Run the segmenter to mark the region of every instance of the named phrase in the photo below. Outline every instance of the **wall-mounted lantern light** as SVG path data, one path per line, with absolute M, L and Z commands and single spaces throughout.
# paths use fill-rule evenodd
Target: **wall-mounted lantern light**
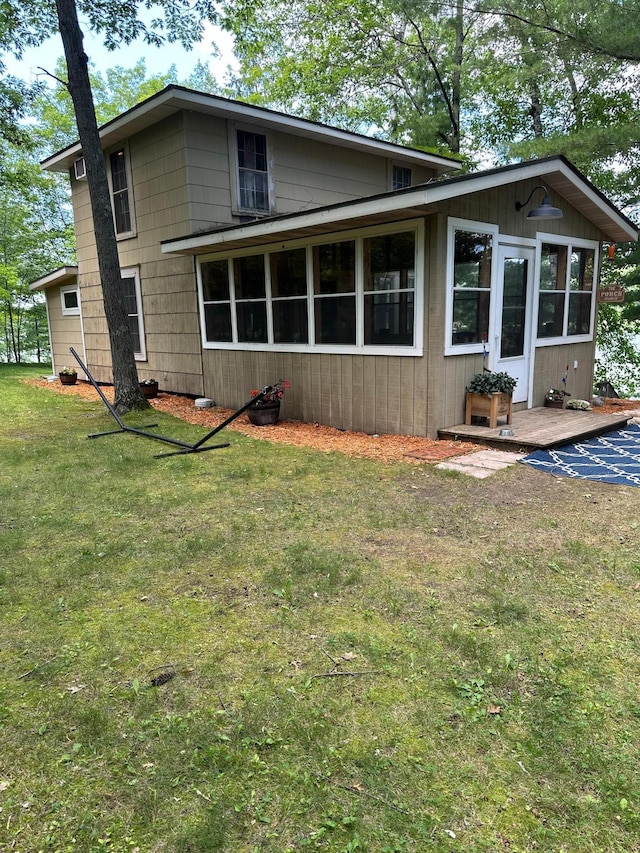
M 529 203 L 534 193 L 538 190 L 542 190 L 544 194 L 542 202 L 540 206 L 531 210 L 527 215 L 527 219 L 558 219 L 563 218 L 563 211 L 559 208 L 554 207 L 551 203 L 546 187 L 542 185 L 538 185 L 533 189 L 525 202 L 516 202 L 515 207 L 518 212 Z

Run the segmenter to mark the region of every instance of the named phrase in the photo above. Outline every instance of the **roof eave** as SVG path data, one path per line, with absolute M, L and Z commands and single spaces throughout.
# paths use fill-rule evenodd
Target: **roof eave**
M 563 157 L 553 157 L 491 170 L 481 173 L 456 177 L 410 189 L 330 206 L 302 213 L 295 213 L 165 241 L 160 245 L 163 253 L 192 255 L 220 251 L 231 244 L 238 249 L 239 244 L 264 243 L 284 239 L 293 232 L 326 231 L 330 224 L 337 226 L 344 223 L 363 224 L 364 220 L 387 214 L 391 216 L 405 210 L 408 217 L 415 216 L 444 201 L 464 195 L 521 181 L 545 178 L 551 187 L 565 197 L 569 189 L 579 197 L 581 212 L 597 225 L 608 240 L 618 242 L 638 240 L 638 228 L 619 211 Z
M 433 169 L 438 172 L 446 172 L 459 168 L 459 162 L 455 159 L 388 142 L 242 102 L 203 93 L 172 85 L 133 107 L 102 126 L 100 132 L 103 147 L 108 147 L 180 110 L 191 110 L 212 113 L 231 119 L 236 119 L 310 138 L 333 142 L 341 146 L 374 153 Z M 41 161 L 42 169 L 52 171 L 67 171 L 82 151 L 79 141 Z
M 74 265 L 68 265 L 57 269 L 29 283 L 29 290 L 33 292 L 40 290 L 44 290 L 51 286 L 69 283 L 76 279 L 78 274 L 78 267 Z

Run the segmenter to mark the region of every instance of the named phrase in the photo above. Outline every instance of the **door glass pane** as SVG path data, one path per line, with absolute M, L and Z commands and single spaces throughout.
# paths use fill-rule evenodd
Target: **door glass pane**
M 507 358 L 521 356 L 524 352 L 526 310 L 528 261 L 522 258 L 505 258 L 504 263 L 503 302 L 501 336 L 501 347 L 500 358 Z

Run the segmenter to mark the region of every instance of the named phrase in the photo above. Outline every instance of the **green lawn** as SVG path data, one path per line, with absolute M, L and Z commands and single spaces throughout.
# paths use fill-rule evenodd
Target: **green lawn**
M 228 432 L 229 449 L 156 460 L 162 445 L 128 434 L 87 440 L 87 433 L 113 428 L 103 406 L 20 382 L 49 370 L 1 366 L 0 379 L 0 852 L 47 851 L 173 853 L 324 851 L 551 851 L 640 851 L 640 690 L 640 490 L 561 479 L 517 465 L 481 482 L 418 465 L 378 463 L 272 444 Z M 161 433 L 196 440 L 203 430 L 154 412 Z

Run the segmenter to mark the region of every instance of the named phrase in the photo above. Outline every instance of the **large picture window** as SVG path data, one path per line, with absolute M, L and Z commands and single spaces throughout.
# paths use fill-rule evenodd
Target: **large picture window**
M 543 242 L 541 247 L 537 334 L 539 339 L 553 339 L 561 337 L 589 336 L 592 332 L 595 278 L 595 247 L 579 246 L 571 243 Z
M 414 223 L 412 228 L 388 230 L 377 228 L 363 234 L 346 235 L 337 240 L 318 240 L 311 243 L 277 247 L 260 254 L 204 259 L 198 261 L 204 347 L 274 348 L 283 350 L 362 351 L 377 353 L 418 354 L 422 342 L 419 334 L 422 302 L 418 295 L 417 272 L 423 265 L 422 226 Z

